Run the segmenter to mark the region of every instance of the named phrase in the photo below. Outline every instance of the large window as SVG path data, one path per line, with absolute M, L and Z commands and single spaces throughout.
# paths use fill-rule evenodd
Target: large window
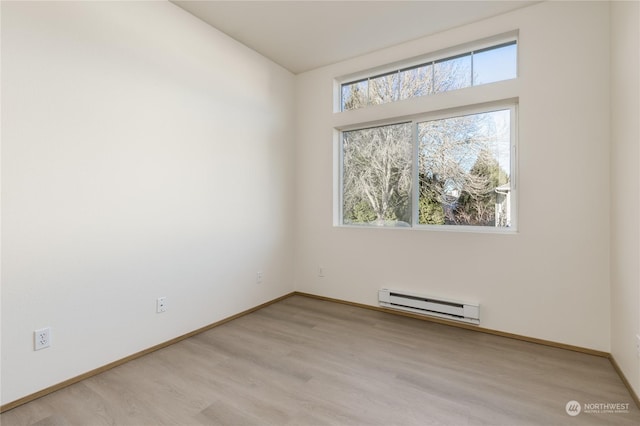
M 516 114 L 518 83 L 508 81 L 517 79 L 517 33 L 510 33 L 469 45 L 378 68 L 374 71 L 355 74 L 337 80 L 334 122 L 336 129 L 336 162 L 339 173 L 336 186 L 334 220 L 338 225 L 402 227 L 507 232 L 516 230 Z
M 513 165 L 515 104 L 440 116 L 426 115 L 409 121 L 342 132 L 342 180 L 342 223 L 348 225 L 406 226 L 465 226 L 508 229 L 512 226 L 513 186 Z

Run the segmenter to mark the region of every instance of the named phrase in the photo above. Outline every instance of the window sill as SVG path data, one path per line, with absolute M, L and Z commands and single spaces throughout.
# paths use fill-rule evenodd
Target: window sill
M 408 224 L 402 225 L 395 225 L 385 224 L 381 225 L 367 224 L 335 224 L 334 228 L 359 229 L 371 230 L 374 229 L 396 230 L 405 231 L 428 231 L 443 232 L 466 233 L 488 234 L 511 235 L 515 235 L 519 233 L 516 227 L 502 228 L 475 226 L 441 225 L 418 225 L 412 226 Z

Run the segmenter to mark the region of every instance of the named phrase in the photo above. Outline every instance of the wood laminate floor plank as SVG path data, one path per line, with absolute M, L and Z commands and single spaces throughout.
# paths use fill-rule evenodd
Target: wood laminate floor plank
M 16 408 L 0 415 L 1 425 L 126 425 L 490 425 L 640 425 L 640 412 L 608 360 L 604 358 L 316 299 L 294 296 Z M 565 403 L 572 400 L 587 403 L 629 403 L 627 413 L 582 413 L 572 418 L 565 411 Z

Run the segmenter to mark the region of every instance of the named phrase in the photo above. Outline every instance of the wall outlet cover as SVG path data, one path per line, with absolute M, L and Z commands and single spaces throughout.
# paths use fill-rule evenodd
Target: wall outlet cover
M 167 302 L 166 297 L 160 297 L 157 299 L 156 312 L 159 313 L 163 313 L 167 311 Z
M 44 349 L 51 346 L 51 331 L 49 327 L 44 328 L 40 329 L 34 331 L 34 350 L 39 350 Z

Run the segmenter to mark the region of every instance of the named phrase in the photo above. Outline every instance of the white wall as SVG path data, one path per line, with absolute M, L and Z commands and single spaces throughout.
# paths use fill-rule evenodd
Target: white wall
M 545 3 L 296 76 L 296 120 L 294 124 L 294 78 L 289 73 L 169 3 L 2 3 L 2 297 L 1 400 L 3 404 L 289 292 L 294 281 L 300 291 L 375 305 L 377 288 L 389 286 L 482 303 L 483 327 L 612 352 L 635 388 L 640 391 L 640 372 L 632 335 L 640 331 L 639 249 L 638 103 L 630 87 L 638 93 L 638 3 L 614 4 L 610 20 L 608 3 Z M 519 234 L 508 235 L 333 227 L 332 87 L 334 77 L 516 29 L 520 31 L 520 78 L 501 93 L 520 98 L 519 149 Z M 34 353 L 32 331 L 42 326 L 52 326 L 54 347 Z M 155 314 L 155 298 L 168 296 L 169 312 Z M 255 271 L 265 271 L 265 283 L 255 284 Z M 290 127 L 296 126 L 295 158 Z M 325 278 L 317 278 L 317 265 L 324 266 Z M 447 105 L 445 96 L 432 105 Z M 611 215 L 606 195 L 611 191 Z M 612 110 L 610 127 L 609 84 Z
M 376 306 L 378 289 L 383 287 L 400 288 L 431 295 L 480 302 L 482 327 L 604 351 L 610 350 L 609 265 L 609 4 L 597 2 L 545 2 L 514 12 L 302 74 L 296 78 L 297 122 L 297 226 L 295 283 L 300 291 Z M 519 233 L 508 235 L 392 229 L 360 229 L 332 227 L 333 173 L 332 128 L 334 121 L 332 92 L 333 78 L 516 29 L 519 33 L 519 81 L 502 85 L 504 96 L 519 95 Z M 440 95 L 432 101 L 432 107 L 445 106 L 452 96 L 462 96 L 462 91 Z M 324 266 L 325 278 L 317 278 L 317 265 Z M 475 97 L 483 88 L 468 89 Z M 377 108 L 399 108 L 391 105 Z
M 611 330 L 611 353 L 637 394 L 640 394 L 640 361 L 635 344 L 636 335 L 640 334 L 640 175 L 640 28 L 640 2 L 616 2 L 611 5 L 611 200 L 612 209 L 611 222 L 611 304 L 612 317 Z
M 2 400 L 3 404 L 216 321 L 292 291 L 293 153 L 293 75 L 220 33 L 169 2 L 113 2 L 2 3 Z M 33 352 L 33 330 L 46 326 L 53 329 L 53 347 Z M 167 296 L 169 312 L 155 314 L 156 297 Z M 264 284 L 256 285 L 255 273 L 264 270 Z

